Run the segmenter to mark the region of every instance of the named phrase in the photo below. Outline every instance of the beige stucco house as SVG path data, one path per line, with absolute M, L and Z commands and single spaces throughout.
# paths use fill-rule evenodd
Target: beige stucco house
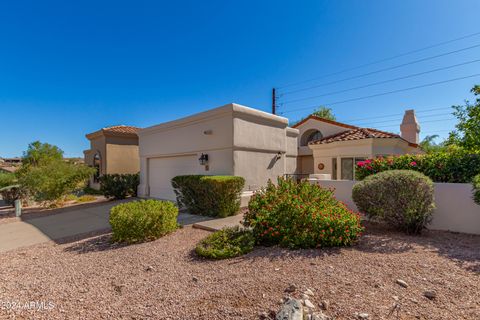
M 401 135 L 369 128 L 363 128 L 321 118 L 311 115 L 293 126 L 299 130 L 297 168 L 296 173 L 303 177 L 312 174 L 322 175 L 323 179 L 342 180 L 354 180 L 354 167 L 357 162 L 380 156 L 399 155 L 408 153 L 413 154 L 422 152 L 418 145 L 420 127 L 413 110 L 407 110 L 400 127 Z
M 288 128 L 288 119 L 236 104 L 232 103 L 184 118 L 139 130 L 140 176 L 139 196 L 175 200 L 175 196 L 171 184 L 171 179 L 177 175 L 194 174 L 225 175 L 235 175 L 244 177 L 246 181 L 244 194 L 248 194 L 250 190 L 256 190 L 270 179 L 274 180 L 279 176 L 296 171 L 297 161 L 297 143 L 298 129 Z
M 106 174 L 139 173 L 140 169 L 138 138 L 137 132 L 139 128 L 130 126 L 121 125 L 103 128 L 95 132 L 85 135 L 90 142 L 90 149 L 84 151 L 85 164 L 97 168 L 97 173 L 91 179 L 89 185 L 93 188 L 99 189 L 98 179 L 101 175 Z

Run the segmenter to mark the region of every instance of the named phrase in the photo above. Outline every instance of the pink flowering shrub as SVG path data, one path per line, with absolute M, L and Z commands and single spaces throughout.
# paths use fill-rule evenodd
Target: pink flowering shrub
M 352 211 L 334 197 L 333 190 L 327 189 L 305 182 L 298 183 L 292 180 L 279 178 L 276 186 L 271 182 L 262 190 L 253 195 L 249 203 L 248 211 L 244 219 L 244 225 L 251 228 L 258 244 L 269 245 L 278 244 L 285 247 L 294 248 L 310 248 L 351 245 L 360 235 L 363 229 L 360 223 L 360 217 L 358 213 Z
M 429 177 L 435 182 L 466 183 L 471 182 L 474 176 L 480 172 L 480 154 L 469 152 L 459 148 L 451 148 L 449 151 L 432 153 L 420 155 L 413 155 L 409 154 L 397 156 L 385 157 L 381 157 L 358 162 L 355 169 L 355 174 L 356 180 L 362 180 L 373 174 L 389 170 L 411 170 L 418 171 Z

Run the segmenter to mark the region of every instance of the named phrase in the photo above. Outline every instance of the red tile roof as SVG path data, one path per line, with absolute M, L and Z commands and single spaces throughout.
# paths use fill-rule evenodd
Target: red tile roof
M 311 119 L 327 123 L 338 126 L 350 129 L 355 129 L 359 128 L 359 127 L 335 121 L 322 118 L 311 114 L 311 115 L 292 126 L 294 128 L 296 128 L 310 119 Z
M 114 126 L 103 128 L 102 129 L 103 132 L 113 133 L 128 134 L 137 134 L 140 129 L 140 128 L 132 126 L 122 125 L 116 125 L 118 126 Z
M 343 131 L 339 133 L 324 137 L 318 140 L 310 142 L 309 144 L 326 144 L 335 142 L 340 141 L 349 141 L 365 139 L 374 138 L 396 138 L 404 140 L 400 135 L 375 129 L 369 128 L 358 128 L 356 129 Z M 409 143 L 410 146 L 416 147 L 419 146 L 413 143 Z
M 140 128 L 132 126 L 122 125 L 118 125 L 116 126 L 106 127 L 101 129 L 97 131 L 86 135 L 86 137 L 90 139 L 93 138 L 97 137 L 102 134 L 105 135 L 126 136 L 136 137 Z

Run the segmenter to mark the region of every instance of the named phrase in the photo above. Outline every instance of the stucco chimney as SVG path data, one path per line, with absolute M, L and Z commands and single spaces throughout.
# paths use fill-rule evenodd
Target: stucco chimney
M 413 109 L 411 110 L 406 110 L 401 125 L 400 124 L 401 137 L 408 141 L 412 143 L 418 144 L 419 140 L 420 126 L 415 115 L 415 111 Z

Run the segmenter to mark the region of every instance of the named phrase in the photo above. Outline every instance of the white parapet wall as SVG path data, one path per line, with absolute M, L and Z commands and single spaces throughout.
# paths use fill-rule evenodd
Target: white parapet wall
M 455 183 L 434 183 L 435 193 L 435 202 L 436 208 L 434 211 L 432 221 L 428 228 L 434 230 L 442 230 L 474 234 L 480 234 L 480 206 L 476 204 L 472 199 L 472 188 L 471 184 Z M 324 187 L 330 188 L 334 188 L 336 197 L 343 202 L 353 210 L 358 210 L 352 199 L 352 188 L 355 183 L 354 181 L 326 180 L 319 180 L 314 182 Z

